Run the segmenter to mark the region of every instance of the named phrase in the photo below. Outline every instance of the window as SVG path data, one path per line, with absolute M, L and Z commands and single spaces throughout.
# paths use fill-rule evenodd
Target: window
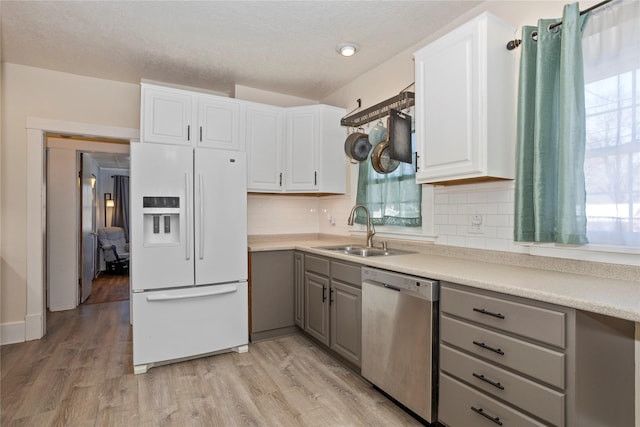
M 415 164 L 401 163 L 395 171 L 387 174 L 380 174 L 372 168 L 370 158 L 365 161 L 361 162 L 359 167 L 358 190 L 356 203 L 365 205 L 369 209 L 372 223 L 376 226 L 412 227 L 415 233 L 422 233 L 422 217 L 421 213 L 422 197 L 422 188 L 415 180 Z M 365 224 L 365 217 L 361 210 L 357 210 L 356 223 Z M 415 152 L 415 133 L 412 133 L 412 151 Z
M 587 197 L 586 211 L 587 215 L 587 233 L 590 243 L 624 246 L 640 246 L 640 70 L 634 70 L 603 79 L 586 85 L 585 97 L 587 117 L 587 131 L 585 161 L 585 174 Z
M 640 8 L 637 2 L 622 2 L 589 17 L 583 39 L 585 70 L 586 144 L 584 168 L 586 187 L 587 236 L 591 244 L 640 247 L 640 29 Z

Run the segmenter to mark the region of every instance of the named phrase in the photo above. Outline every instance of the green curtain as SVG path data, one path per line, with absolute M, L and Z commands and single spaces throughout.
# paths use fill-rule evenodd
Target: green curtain
M 418 227 L 422 226 L 421 209 L 421 185 L 415 183 L 415 164 L 401 163 L 396 170 L 388 174 L 379 174 L 372 168 L 370 160 L 371 153 L 366 161 L 360 162 L 359 169 L 356 204 L 362 204 L 369 209 L 373 225 L 389 225 L 411 227 Z M 357 210 L 355 222 L 361 224 L 366 224 L 366 219 L 362 210 Z
M 582 33 L 587 15 L 581 16 L 578 3 L 565 5 L 561 26 L 550 29 L 550 25 L 560 20 L 540 19 L 537 27 L 523 26 L 518 101 L 515 212 L 514 241 L 537 242 L 553 242 L 567 244 L 586 244 L 585 185 L 584 175 L 585 127 L 584 83 L 582 53 Z M 532 38 L 533 31 L 537 31 L 537 41 Z

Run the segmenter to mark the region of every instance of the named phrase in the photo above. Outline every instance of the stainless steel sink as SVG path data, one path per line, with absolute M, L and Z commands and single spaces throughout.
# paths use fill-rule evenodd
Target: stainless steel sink
M 337 245 L 335 246 L 330 246 L 316 247 L 316 249 L 321 249 L 348 255 L 352 255 L 361 257 L 384 256 L 400 255 L 405 254 L 413 253 L 413 252 L 395 249 L 385 249 L 372 247 L 353 245 Z

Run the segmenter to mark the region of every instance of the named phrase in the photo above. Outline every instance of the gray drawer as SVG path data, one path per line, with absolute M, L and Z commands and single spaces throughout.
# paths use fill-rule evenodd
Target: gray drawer
M 441 341 L 452 345 L 484 358 L 520 372 L 531 377 L 564 390 L 565 386 L 565 354 L 545 348 L 511 337 L 442 315 L 441 320 Z
M 331 278 L 336 279 L 345 283 L 361 288 L 362 277 L 361 276 L 361 267 L 358 265 L 331 260 Z
M 495 427 L 499 425 L 506 427 L 518 427 L 543 426 L 545 425 L 514 409 L 495 400 L 444 374 L 440 378 L 440 390 L 438 412 L 439 421 L 449 427 Z
M 440 345 L 440 369 L 445 372 L 466 382 L 525 411 L 545 420 L 556 426 L 565 426 L 565 399 L 564 394 L 550 389 L 510 372 L 475 358 L 445 345 Z
M 329 259 L 315 256 L 311 255 L 305 255 L 305 271 L 309 271 L 326 276 L 329 276 L 330 267 L 330 263 Z
M 441 291 L 441 311 L 486 325 L 526 337 L 535 340 L 562 348 L 566 347 L 565 330 L 565 313 L 474 293 L 442 286 Z

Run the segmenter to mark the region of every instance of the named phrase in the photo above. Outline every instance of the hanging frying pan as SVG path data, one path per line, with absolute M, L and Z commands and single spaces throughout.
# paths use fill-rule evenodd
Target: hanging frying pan
M 389 152 L 390 146 L 389 140 L 386 140 L 377 144 L 374 148 L 371 156 L 371 160 L 372 166 L 376 172 L 384 174 L 392 172 L 398 167 L 400 162 L 396 160 L 390 158 Z M 388 124 L 389 127 L 389 121 Z

